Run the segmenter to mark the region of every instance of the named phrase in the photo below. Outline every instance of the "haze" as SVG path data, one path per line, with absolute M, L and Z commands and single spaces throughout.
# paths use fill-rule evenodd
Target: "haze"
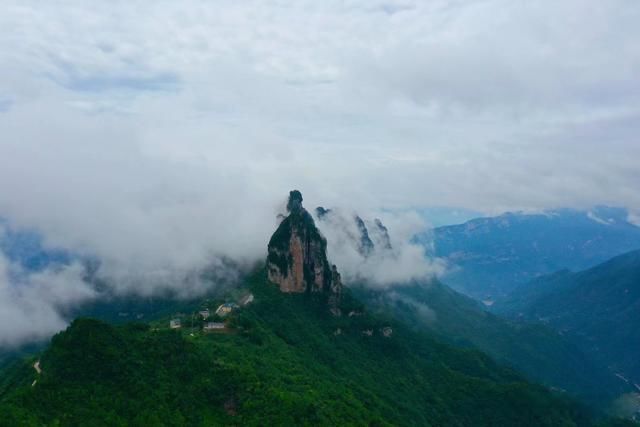
M 636 1 L 385 1 L 248 2 L 64 2 L 6 1 L 0 14 L 0 215 L 13 227 L 36 230 L 48 245 L 99 259 L 116 288 L 145 292 L 177 285 L 187 273 L 226 258 L 249 264 L 264 257 L 268 240 L 289 189 L 302 190 L 306 207 L 337 207 L 371 218 L 384 215 L 405 262 L 393 281 L 436 272 L 438 263 L 417 257 L 410 236 L 427 226 L 412 210 L 439 206 L 487 213 L 567 207 L 584 208 L 599 204 L 626 207 L 636 221 L 640 210 L 640 44 L 640 4 Z M 29 312 L 43 282 L 1 257 L 0 268 L 0 313 Z M 40 303 L 53 314 L 40 323 L 61 328 L 61 308 L 95 297 L 92 289 L 68 279 Z M 366 276 L 361 264 L 343 256 L 346 272 Z M 81 269 L 74 265 L 45 274 L 80 277 Z M 20 341 L 8 331 L 0 330 L 0 343 Z

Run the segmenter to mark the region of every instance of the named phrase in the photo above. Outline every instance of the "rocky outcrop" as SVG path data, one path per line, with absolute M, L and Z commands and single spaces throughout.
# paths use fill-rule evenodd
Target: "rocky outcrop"
M 383 249 L 387 250 L 391 250 L 392 248 L 389 235 L 388 230 L 383 224 L 380 219 L 376 218 L 374 222 L 375 224 L 374 232 L 377 236 Z
M 357 215 L 355 215 L 354 220 L 359 233 L 359 243 L 358 249 L 359 253 L 365 257 L 367 257 L 373 252 L 374 248 L 374 244 L 370 238 L 367 228 L 363 220 Z
M 331 209 L 326 209 L 323 207 L 320 206 L 316 208 L 316 214 L 318 218 L 322 220 L 327 215 L 331 213 Z
M 326 241 L 317 228 L 312 217 L 302 206 L 302 195 L 298 190 L 290 191 L 289 199 L 287 205 L 288 216 L 284 218 L 270 240 L 268 246 L 267 269 L 269 280 L 278 285 L 282 292 L 293 293 L 323 293 L 327 295 L 331 310 L 335 314 L 339 313 L 339 306 L 342 284 L 336 267 L 329 264 L 326 254 Z
M 336 266 L 333 264 L 331 272 L 331 280 L 329 292 L 329 296 L 328 303 L 329 301 L 330 310 L 334 315 L 338 316 L 341 314 L 339 306 L 340 306 L 340 303 L 342 291 L 342 286 L 341 277 L 337 270 Z
M 362 257 L 367 258 L 377 251 L 390 251 L 392 248 L 388 230 L 383 224 L 380 219 L 375 219 L 373 223 L 366 222 L 358 214 L 353 214 L 353 216 L 341 215 L 340 212 L 325 208 L 320 206 L 315 209 L 316 216 L 319 221 L 341 232 L 353 243 L 354 247 Z

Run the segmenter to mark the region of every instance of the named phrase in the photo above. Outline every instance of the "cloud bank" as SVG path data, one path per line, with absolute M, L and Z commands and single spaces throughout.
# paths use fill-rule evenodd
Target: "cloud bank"
M 364 212 L 399 211 L 436 205 L 483 212 L 564 207 L 586 208 L 598 204 L 623 206 L 640 213 L 640 80 L 636 78 L 640 69 L 640 3 L 634 0 L 598 0 L 540 1 L 528 4 L 503 0 L 461 1 L 364 0 L 282 3 L 187 0 L 183 2 L 114 1 L 109 3 L 6 1 L 0 19 L 0 215 L 15 226 L 38 230 L 48 244 L 102 260 L 102 272 L 113 279 L 114 286 L 144 292 L 175 286 L 188 272 L 229 258 L 244 264 L 263 257 L 281 200 L 293 187 L 301 190 L 308 201 Z M 397 245 L 404 263 L 374 273 L 413 275 L 418 255 L 410 245 Z M 359 260 L 329 248 L 354 278 L 366 275 Z M 386 221 L 396 239 L 408 237 Z
M 35 272 L 28 272 L 11 263 L 0 253 L 0 349 L 4 347 L 12 347 L 28 341 L 36 341 L 47 338 L 65 327 L 67 322 L 65 315 L 69 309 L 81 303 L 90 301 L 96 297 L 96 293 L 82 278 L 85 269 L 78 264 Z
M 425 223 L 416 213 L 396 213 L 380 212 L 374 215 L 361 218 L 357 214 L 338 209 L 332 209 L 319 218 L 316 211 L 315 223 L 327 239 L 327 251 L 330 262 L 336 264 L 346 284 L 356 284 L 379 288 L 406 283 L 417 280 L 427 280 L 444 272 L 445 266 L 443 260 L 426 258 L 424 247 L 411 241 L 414 236 L 425 229 Z M 363 230 L 358 228 L 356 218 L 361 220 L 366 234 L 371 242 L 370 246 L 363 248 Z M 376 222 L 376 218 L 388 231 L 381 232 Z

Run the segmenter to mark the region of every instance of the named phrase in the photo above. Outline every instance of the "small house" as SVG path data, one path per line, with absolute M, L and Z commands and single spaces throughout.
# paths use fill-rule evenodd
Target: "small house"
M 238 306 L 234 303 L 226 303 L 219 306 L 216 311 L 215 314 L 221 317 L 224 317 L 231 313 L 234 309 L 238 308 Z
M 210 313 L 208 309 L 204 309 L 206 310 L 202 310 L 198 313 L 202 318 L 204 320 L 208 319 L 208 318 L 210 315 Z
M 206 324 L 205 322 L 203 329 L 206 331 L 220 330 L 225 329 L 225 324 L 221 322 L 207 322 Z
M 176 318 L 177 319 L 171 319 L 169 323 L 170 328 L 173 329 L 177 329 L 181 327 L 181 320 Z

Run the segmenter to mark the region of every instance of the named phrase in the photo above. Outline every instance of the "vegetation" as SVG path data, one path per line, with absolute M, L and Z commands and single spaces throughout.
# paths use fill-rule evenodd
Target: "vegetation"
M 428 330 L 436 334 L 443 340 L 459 347 L 476 348 L 488 354 L 500 363 L 513 367 L 532 381 L 544 384 L 552 388 L 564 390 L 593 407 L 604 410 L 615 397 L 630 390 L 628 386 L 567 337 L 543 325 L 512 322 L 487 312 L 475 301 L 456 292 L 434 279 L 428 283 L 417 283 L 410 286 L 398 286 L 389 290 L 373 291 L 367 288 L 356 288 L 357 296 L 370 307 L 402 321 L 418 330 Z
M 529 321 L 541 321 L 575 339 L 584 351 L 595 355 L 603 365 L 610 366 L 613 371 L 628 379 L 630 384 L 640 384 L 640 331 L 638 327 L 640 321 L 640 251 L 633 251 L 614 258 L 593 268 L 575 273 L 564 271 L 542 277 L 515 292 L 497 306 L 499 310 L 518 319 Z
M 0 390 L 1 425 L 401 425 L 494 426 L 498 425 L 565 426 L 590 425 L 590 420 L 579 407 L 541 387 L 529 384 L 512 371 L 500 367 L 478 351 L 454 349 L 429 335 L 413 332 L 383 317 L 364 315 L 332 317 L 322 299 L 309 295 L 281 294 L 260 272 L 249 280 L 256 302 L 232 314 L 229 324 L 235 333 L 206 334 L 151 328 L 143 323 L 113 326 L 91 319 L 77 319 L 67 330 L 57 335 L 40 358 L 42 373 L 37 374 L 28 361 L 19 369 L 11 368 L 15 380 Z M 359 311 L 363 306 L 347 294 L 344 298 L 343 312 Z M 385 327 L 393 328 L 392 336 L 386 338 L 380 331 Z

